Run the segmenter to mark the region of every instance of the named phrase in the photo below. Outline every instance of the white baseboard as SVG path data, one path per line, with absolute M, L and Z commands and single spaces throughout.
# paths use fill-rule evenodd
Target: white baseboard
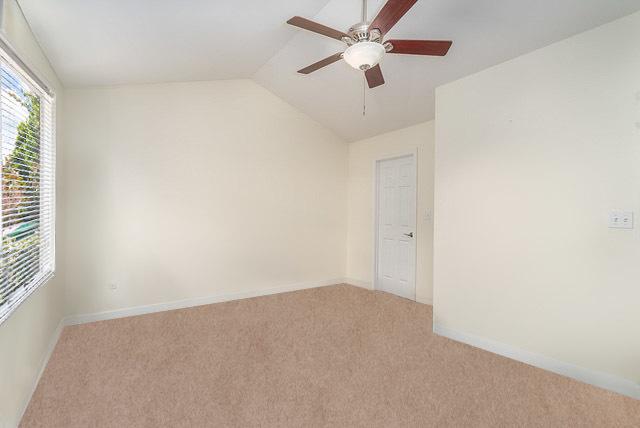
M 41 362 L 39 371 L 34 381 L 27 399 L 23 404 L 20 414 L 20 420 L 22 419 L 26 411 L 28 406 L 47 365 L 49 360 L 58 341 L 65 325 L 65 321 L 63 318 L 58 324 L 49 342 L 44 356 Z
M 374 290 L 374 284 L 370 281 L 366 281 L 353 278 L 344 278 L 344 282 L 348 284 L 369 290 Z M 433 302 L 432 299 L 417 299 L 413 300 L 418 303 L 433 306 Z
M 346 283 L 357 287 L 364 288 L 369 290 L 373 290 L 373 285 L 370 281 L 366 281 L 360 280 L 353 278 L 345 278 L 344 281 Z
M 335 278 L 333 279 L 293 284 L 282 286 L 235 293 L 220 294 L 209 296 L 192 298 L 169 302 L 152 304 L 96 313 L 76 315 L 65 318 L 65 325 L 74 325 L 133 316 L 198 306 L 235 300 L 271 295 L 281 293 L 301 290 L 345 283 L 345 278 Z
M 436 334 L 518 361 L 571 378 L 636 399 L 640 399 L 640 384 L 633 381 L 598 371 L 588 369 L 508 345 L 470 334 L 453 330 L 434 323 L 433 330 Z
M 430 306 L 433 306 L 433 300 L 431 299 L 416 299 L 416 302 L 419 303 Z

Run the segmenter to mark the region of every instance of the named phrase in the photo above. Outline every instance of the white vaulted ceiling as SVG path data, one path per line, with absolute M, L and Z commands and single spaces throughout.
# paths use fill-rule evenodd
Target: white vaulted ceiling
M 293 15 L 303 16 L 343 31 L 360 20 L 360 0 L 206 0 L 19 0 L 27 19 L 64 85 L 72 87 L 252 77 L 262 85 L 346 139 L 351 141 L 432 119 L 434 114 L 434 90 L 437 86 L 534 50 L 640 9 L 639 0 L 420 0 L 387 36 L 395 38 L 450 39 L 455 43 L 445 58 L 387 55 L 382 64 L 386 85 L 364 92 L 362 75 L 341 61 L 307 76 L 297 75 L 296 70 L 344 49 L 340 42 L 288 26 L 284 22 Z M 383 0 L 369 0 L 369 15 L 371 19 L 383 4 Z M 363 95 L 366 99 L 367 115 L 362 115 Z
M 297 32 L 284 23 L 295 9 L 305 14 L 314 15 L 326 4 L 328 0 L 280 0 L 276 2 L 260 0 L 18 0 L 27 20 L 63 84 L 74 87 L 177 81 L 249 78 Z

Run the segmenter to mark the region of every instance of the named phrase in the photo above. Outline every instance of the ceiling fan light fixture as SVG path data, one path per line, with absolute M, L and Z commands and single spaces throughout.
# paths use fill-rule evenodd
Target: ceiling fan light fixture
M 377 65 L 381 60 L 386 51 L 384 46 L 380 43 L 367 41 L 363 41 L 352 45 L 347 48 L 343 55 L 343 59 L 353 68 L 364 71 Z

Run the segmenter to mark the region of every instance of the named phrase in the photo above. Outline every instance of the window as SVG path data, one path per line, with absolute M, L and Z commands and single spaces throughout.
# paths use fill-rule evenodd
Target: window
M 0 98 L 1 184 L 0 188 L 1 202 L 0 219 L 2 234 L 0 257 L 0 323 L 4 321 L 19 304 L 53 275 L 55 265 L 54 248 L 54 204 L 55 200 L 54 173 L 55 161 L 54 138 L 54 99 L 48 90 L 2 42 L 0 46 Z

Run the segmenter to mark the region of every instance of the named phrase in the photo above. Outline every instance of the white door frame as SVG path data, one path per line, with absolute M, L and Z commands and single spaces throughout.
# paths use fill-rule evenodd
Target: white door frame
M 382 161 L 392 160 L 411 156 L 414 160 L 415 172 L 415 179 L 416 179 L 414 196 L 416 213 L 416 224 L 415 243 L 416 247 L 414 265 L 415 271 L 413 277 L 414 299 L 412 300 L 416 301 L 417 293 L 416 287 L 417 279 L 417 263 L 418 247 L 417 243 L 418 233 L 418 186 L 419 179 L 418 168 L 418 148 L 374 159 L 373 164 L 373 183 L 374 181 L 373 192 L 374 227 L 373 236 L 374 236 L 373 245 L 374 249 L 373 254 L 373 290 L 381 290 L 377 284 L 378 262 L 378 248 L 379 232 L 378 234 L 379 218 L 379 166 Z

